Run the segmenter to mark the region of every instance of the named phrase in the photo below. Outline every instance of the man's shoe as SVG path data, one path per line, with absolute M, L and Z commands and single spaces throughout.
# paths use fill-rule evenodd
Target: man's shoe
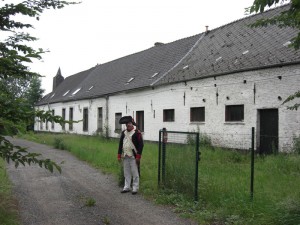
M 130 191 L 131 190 L 122 190 L 121 193 L 126 193 Z
M 137 193 L 137 191 L 133 191 L 132 194 L 132 195 L 136 195 Z

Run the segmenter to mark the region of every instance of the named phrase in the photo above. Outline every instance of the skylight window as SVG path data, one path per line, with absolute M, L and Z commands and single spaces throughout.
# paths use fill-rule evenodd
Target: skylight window
M 289 46 L 291 43 L 291 41 L 287 41 L 287 42 L 282 45 L 286 47 Z
M 126 83 L 128 84 L 135 79 L 133 77 L 129 79 Z
M 244 55 L 250 52 L 248 51 L 250 50 L 247 50 L 242 53 Z
M 88 90 L 89 91 L 95 86 L 91 86 Z
M 79 88 L 73 92 L 72 95 L 74 95 L 80 91 L 82 89 L 80 88 Z
M 183 71 L 184 70 L 189 68 L 189 65 L 187 65 L 183 67 Z
M 68 94 L 70 90 L 69 90 L 62 95 L 65 96 Z
M 216 60 L 216 62 L 222 59 L 222 57 L 218 57 Z
M 56 93 L 52 94 L 50 98 L 52 98 L 56 95 L 54 94 Z
M 159 74 L 157 71 L 156 73 L 154 73 L 151 77 L 153 78 Z

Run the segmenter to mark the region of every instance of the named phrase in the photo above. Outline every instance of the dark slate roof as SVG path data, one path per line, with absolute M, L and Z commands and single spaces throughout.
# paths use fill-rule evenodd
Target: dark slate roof
M 36 105 L 42 105 L 48 103 L 70 101 L 91 98 L 95 98 L 100 96 L 104 96 L 109 94 L 145 87 L 149 87 L 151 83 L 164 74 L 186 55 L 199 38 L 200 34 L 195 36 L 189 37 L 166 44 L 160 44 L 146 50 L 97 66 L 89 70 L 67 77 L 54 91 L 55 95 L 51 98 L 51 94 L 46 96 Z M 74 95 L 71 94 L 80 87 L 81 89 Z M 155 77 L 151 78 L 155 73 L 159 73 Z M 131 82 L 127 83 L 131 78 L 135 78 Z M 69 89 L 71 91 L 64 96 L 63 96 Z
M 295 37 L 299 31 L 291 28 L 280 28 L 274 25 L 265 27 L 255 28 L 251 28 L 247 25 L 251 24 L 261 18 L 270 18 L 278 14 L 284 10 L 288 10 L 289 5 L 276 8 L 257 15 L 245 18 L 215 29 L 207 33 L 199 43 L 183 61 L 165 76 L 155 83 L 157 86 L 162 84 L 196 79 L 243 71 L 259 69 L 300 62 L 300 51 L 287 46 L 288 41 Z
M 69 101 L 75 97 L 71 94 L 76 90 L 81 87 L 81 83 L 87 78 L 89 74 L 94 68 L 94 67 L 90 69 L 65 78 L 63 82 L 55 89 L 55 91 L 50 93 L 43 97 L 43 99 L 36 105 L 41 105 L 49 103 L 60 102 L 65 101 Z M 64 94 L 68 91 L 67 95 Z
M 203 33 L 166 44 L 161 44 L 140 52 L 103 64 L 97 66 L 90 69 L 68 77 L 56 88 L 54 93 L 47 94 L 37 105 L 99 97 L 119 92 L 176 82 L 198 79 L 211 76 L 274 66 L 290 63 L 298 63 L 300 60 L 300 52 L 290 48 L 285 44 L 294 37 L 299 32 L 290 28 L 283 28 L 281 29 L 276 26 L 271 26 L 259 28 L 250 28 L 247 26 L 262 17 L 269 18 L 287 9 L 288 6 L 284 6 L 256 15 L 239 20 L 205 33 Z M 71 94 L 80 87 L 81 89 L 74 95 Z M 156 73 L 159 73 L 155 77 L 151 77 Z M 127 83 L 131 78 L 133 78 L 131 82 Z M 69 89 L 70 91 L 64 96 L 63 96 Z

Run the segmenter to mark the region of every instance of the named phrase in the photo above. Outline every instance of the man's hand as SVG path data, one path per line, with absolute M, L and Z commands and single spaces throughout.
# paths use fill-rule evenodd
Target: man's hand
M 136 163 L 139 168 L 140 165 L 140 158 L 136 158 Z

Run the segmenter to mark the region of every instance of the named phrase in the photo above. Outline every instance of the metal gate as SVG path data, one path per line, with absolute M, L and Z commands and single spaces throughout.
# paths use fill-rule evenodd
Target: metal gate
M 199 133 L 194 132 L 190 132 L 168 131 L 165 129 L 161 129 L 159 132 L 159 156 L 158 163 L 158 181 L 159 185 L 165 188 L 174 190 L 180 193 L 186 194 L 190 196 L 193 196 L 195 201 L 198 201 L 198 164 L 200 159 L 199 144 Z

